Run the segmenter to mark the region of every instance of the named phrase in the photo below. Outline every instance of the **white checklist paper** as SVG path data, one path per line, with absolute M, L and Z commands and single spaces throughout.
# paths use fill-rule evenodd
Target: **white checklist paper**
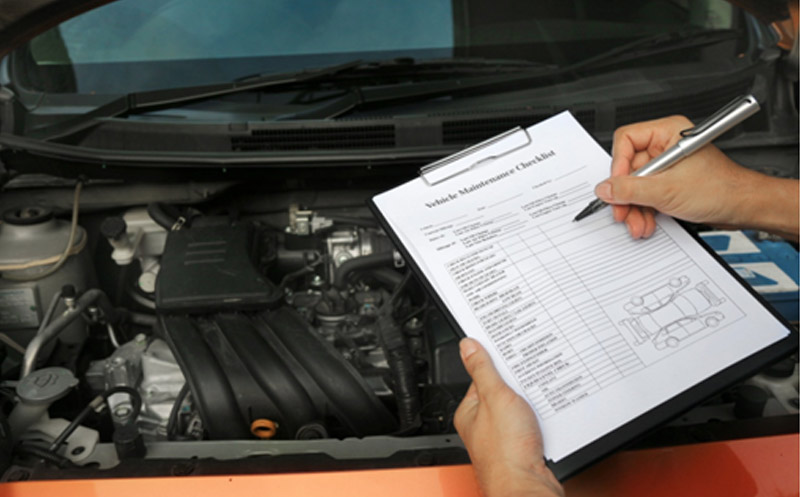
M 623 225 L 615 223 L 608 208 L 576 223 L 571 219 L 594 198 L 593 187 L 609 175 L 610 157 L 567 111 L 527 129 L 529 143 L 493 160 L 476 165 L 431 186 L 421 177 L 375 197 L 373 202 L 464 332 L 486 346 L 505 381 L 530 402 L 542 426 L 546 458 L 556 462 L 720 371 L 789 335 L 787 330 L 670 217 L 658 216 L 656 233 L 647 240 L 632 240 Z

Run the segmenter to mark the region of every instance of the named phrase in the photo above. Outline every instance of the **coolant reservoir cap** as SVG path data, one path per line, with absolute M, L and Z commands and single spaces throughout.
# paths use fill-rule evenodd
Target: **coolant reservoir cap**
M 53 212 L 49 209 L 37 206 L 26 206 L 22 207 L 17 207 L 3 211 L 3 221 L 11 225 L 24 226 L 29 225 L 40 224 L 53 218 Z
M 78 382 L 72 372 L 67 369 L 59 367 L 49 367 L 37 370 L 30 373 L 17 384 L 16 389 L 17 394 L 23 402 L 31 404 L 49 404 L 65 396 Z

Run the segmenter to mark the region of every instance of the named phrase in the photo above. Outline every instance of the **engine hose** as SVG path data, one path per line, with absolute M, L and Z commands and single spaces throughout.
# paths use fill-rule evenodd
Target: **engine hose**
M 420 425 L 419 413 L 421 404 L 418 388 L 416 384 L 414 361 L 407 347 L 401 330 L 393 318 L 386 312 L 382 312 L 378 320 L 378 327 L 380 338 L 386 354 L 394 383 L 400 427 L 400 432 L 408 432 Z
M 362 270 L 370 268 L 392 264 L 394 260 L 394 254 L 391 252 L 384 252 L 362 256 L 344 261 L 336 270 L 333 285 L 337 288 L 343 288 L 350 273 L 357 270 Z
M 168 231 L 172 230 L 178 221 L 181 214 L 174 208 L 163 203 L 158 202 L 154 202 L 147 205 L 147 213 L 155 222 Z
M 103 402 L 107 403 L 110 396 L 119 393 L 124 393 L 129 395 L 131 399 L 131 414 L 128 416 L 126 424 L 134 423 L 141 411 L 142 401 L 140 394 L 135 389 L 124 386 L 118 386 L 107 390 L 93 399 L 70 423 L 56 438 L 50 446 L 48 450 L 52 453 L 56 454 L 58 449 L 77 428 L 80 424 L 92 411 L 97 409 Z
M 92 306 L 96 306 L 101 309 L 107 321 L 113 323 L 116 319 L 116 313 L 104 292 L 98 289 L 91 289 L 86 291 L 75 301 L 75 305 L 53 320 L 33 338 L 26 348 L 21 367 L 20 380 L 32 372 L 35 367 L 40 352 L 48 343 L 54 339 L 87 309 Z
M 401 284 L 403 280 L 403 274 L 394 269 L 393 269 L 383 267 L 372 270 L 370 273 L 375 279 L 387 286 L 391 290 L 393 290 Z
M 29 456 L 39 458 L 54 464 L 55 465 L 60 468 L 67 468 L 76 466 L 69 459 L 44 448 L 23 444 L 15 447 L 15 452 L 21 455 Z

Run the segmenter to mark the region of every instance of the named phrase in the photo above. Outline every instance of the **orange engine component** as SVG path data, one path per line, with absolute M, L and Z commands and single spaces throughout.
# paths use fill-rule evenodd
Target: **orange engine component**
M 275 436 L 278 426 L 276 422 L 268 419 L 257 419 L 252 422 L 250 429 L 252 434 L 258 438 L 263 439 L 269 439 Z

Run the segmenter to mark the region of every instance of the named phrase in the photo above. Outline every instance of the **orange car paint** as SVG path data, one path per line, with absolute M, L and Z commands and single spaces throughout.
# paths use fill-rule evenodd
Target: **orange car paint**
M 723 497 L 783 497 L 798 496 L 798 446 L 800 435 L 779 436 L 624 452 L 612 456 L 567 482 L 565 486 L 568 497 L 667 497 L 684 496 Z M 220 476 L 56 481 L 8 483 L 0 486 L 0 497 L 86 497 L 97 496 L 120 497 L 164 496 L 210 497 L 227 496 L 243 497 L 247 496 L 304 497 L 322 496 L 373 497 L 471 497 L 480 495 L 470 465 L 440 467 L 268 475 Z

